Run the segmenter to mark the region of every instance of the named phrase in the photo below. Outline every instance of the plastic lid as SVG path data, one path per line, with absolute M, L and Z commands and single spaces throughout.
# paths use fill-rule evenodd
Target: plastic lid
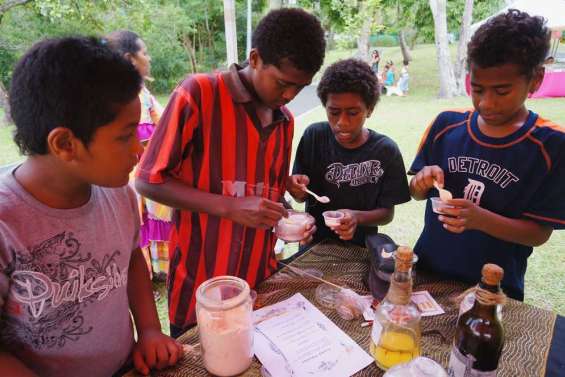
M 425 357 L 418 357 L 407 363 L 401 364 L 389 369 L 384 375 L 384 377 L 448 377 L 447 373 L 442 366 L 433 360 Z

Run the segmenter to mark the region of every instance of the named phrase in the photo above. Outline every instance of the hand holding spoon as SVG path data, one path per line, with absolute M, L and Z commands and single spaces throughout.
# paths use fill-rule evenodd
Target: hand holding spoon
M 438 190 L 439 194 L 439 196 L 442 201 L 451 200 L 453 197 L 450 191 L 447 190 L 440 187 L 440 185 L 434 180 L 433 184 L 436 189 Z

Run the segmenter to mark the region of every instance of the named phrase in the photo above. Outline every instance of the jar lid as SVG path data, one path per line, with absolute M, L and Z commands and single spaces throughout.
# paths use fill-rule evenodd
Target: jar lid
M 196 295 L 197 302 L 210 309 L 221 310 L 226 310 L 240 305 L 246 300 L 250 299 L 250 288 L 248 283 L 243 279 L 233 276 L 218 276 L 205 281 L 197 288 Z

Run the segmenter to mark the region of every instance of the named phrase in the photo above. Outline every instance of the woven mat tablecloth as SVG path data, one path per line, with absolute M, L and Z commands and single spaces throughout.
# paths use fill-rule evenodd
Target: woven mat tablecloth
M 499 377 L 529 376 L 544 377 L 556 314 L 510 299 L 503 309 L 503 324 L 505 332 L 505 343 L 498 374 Z M 447 313 L 443 315 L 422 318 L 422 353 L 446 367 L 455 330 L 458 309 L 450 305 L 449 298 L 462 292 L 469 287 L 458 282 L 441 280 L 417 272 L 414 284 L 414 291 L 428 290 Z M 370 294 L 363 281 L 369 269 L 368 250 L 343 243 L 323 242 L 293 262 L 292 266 L 304 269 L 314 268 L 323 271 L 324 279 L 352 289 L 361 294 Z M 320 283 L 316 279 L 298 276 L 285 267 L 257 287 L 256 307 L 266 306 L 286 299 L 299 292 L 303 295 L 363 348 L 368 351 L 371 327 L 360 327 L 363 319 L 348 321 L 341 319 L 335 311 L 320 306 L 315 299 L 315 289 Z M 202 358 L 186 356 L 175 367 L 152 373 L 153 376 L 182 377 L 210 376 L 203 367 Z M 193 328 L 179 338 L 180 343 L 193 344 L 198 342 L 197 328 Z M 377 368 L 374 363 L 355 375 L 359 377 L 372 376 L 382 376 L 383 372 Z M 255 359 L 250 369 L 241 376 L 261 376 L 261 364 Z

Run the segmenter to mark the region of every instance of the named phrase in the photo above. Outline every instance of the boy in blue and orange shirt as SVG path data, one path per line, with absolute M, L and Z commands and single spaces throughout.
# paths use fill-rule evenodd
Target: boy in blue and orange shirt
M 420 258 L 420 266 L 447 276 L 473 283 L 479 281 L 481 268 L 486 263 L 496 263 L 505 269 L 502 285 L 509 297 L 522 300 L 524 296 L 524 277 L 528 259 L 534 247 L 548 241 L 553 229 L 565 229 L 565 129 L 546 120 L 526 108 L 525 99 L 538 89 L 544 77 L 543 63 L 549 48 L 549 32 L 542 19 L 516 10 L 511 10 L 505 14 L 494 17 L 478 29 L 467 47 L 474 110 L 441 112 L 426 132 L 410 171 L 414 176 L 410 183 L 410 190 L 413 197 L 419 201 L 437 195 L 433 189 L 434 181 L 453 193 L 454 198 L 446 203 L 455 207 L 446 209 L 442 215 L 433 214 L 429 202 L 426 209 L 425 226 L 415 248 Z

